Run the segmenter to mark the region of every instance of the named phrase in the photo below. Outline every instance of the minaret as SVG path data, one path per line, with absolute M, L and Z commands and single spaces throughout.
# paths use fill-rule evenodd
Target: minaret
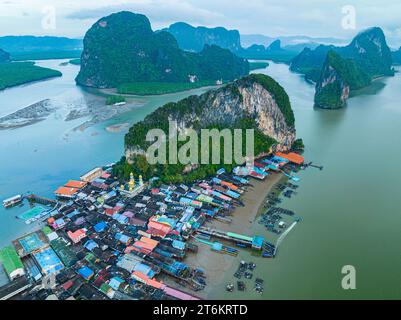
M 144 183 L 143 182 L 142 175 L 139 175 L 139 186 L 143 186 Z
M 129 189 L 129 191 L 132 192 L 135 187 L 135 182 L 134 177 L 132 171 L 130 174 Z

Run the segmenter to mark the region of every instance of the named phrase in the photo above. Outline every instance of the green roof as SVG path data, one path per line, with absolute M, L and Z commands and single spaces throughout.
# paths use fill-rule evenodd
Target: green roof
M 47 235 L 53 232 L 51 228 L 49 226 L 45 226 L 42 228 L 42 232 L 46 235 Z
M 22 269 L 24 268 L 23 264 L 16 251 L 14 247 L 10 246 L 4 248 L 0 250 L 0 260 L 2 263 L 6 271 L 9 275 L 13 272 L 18 269 Z
M 238 234 L 231 232 L 227 232 L 227 236 L 228 236 L 238 239 L 246 241 L 248 241 L 252 242 L 253 238 L 251 237 L 246 236 L 239 234 Z
M 112 291 L 112 289 L 108 284 L 104 283 L 100 286 L 100 289 L 103 293 L 107 294 L 111 289 Z

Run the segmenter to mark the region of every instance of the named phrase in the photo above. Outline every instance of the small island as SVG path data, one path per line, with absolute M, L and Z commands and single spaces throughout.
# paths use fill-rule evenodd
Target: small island
M 39 67 L 33 62 L 6 62 L 4 63 L 0 63 L 0 90 L 36 81 L 44 80 L 49 78 L 58 77 L 62 76 L 62 72 L 48 68 Z

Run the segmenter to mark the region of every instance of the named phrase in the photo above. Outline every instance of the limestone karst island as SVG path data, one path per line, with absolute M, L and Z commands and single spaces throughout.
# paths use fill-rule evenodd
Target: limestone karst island
M 339 1 L 220 1 L 164 0 L 86 1 L 52 0 L 46 1 L 0 1 L 0 202 L 0 300 L 63 300 L 129 301 L 135 314 L 139 307 L 148 316 L 186 318 L 192 314 L 221 316 L 248 315 L 265 310 L 296 310 L 268 305 L 273 300 L 400 300 L 400 186 L 401 172 L 396 165 L 401 162 L 401 48 L 400 1 L 385 0 L 380 2 L 356 0 L 347 5 Z

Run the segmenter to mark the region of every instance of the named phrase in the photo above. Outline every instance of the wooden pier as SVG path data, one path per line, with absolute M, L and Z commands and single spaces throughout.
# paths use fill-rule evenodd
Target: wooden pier
M 29 194 L 31 195 L 24 196 L 28 201 L 37 203 L 45 205 L 56 205 L 58 202 L 55 200 L 43 197 L 38 196 L 34 194 Z

